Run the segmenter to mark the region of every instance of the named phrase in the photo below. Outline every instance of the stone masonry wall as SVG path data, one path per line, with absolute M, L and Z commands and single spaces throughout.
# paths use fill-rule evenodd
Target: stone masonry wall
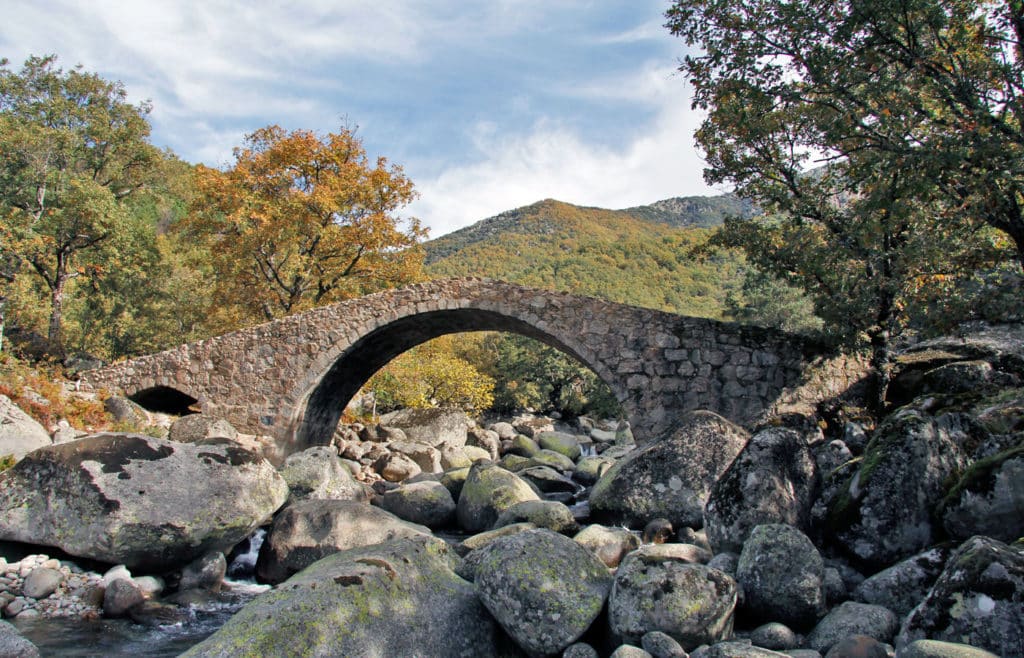
M 438 280 L 359 298 L 85 373 L 86 383 L 130 396 L 158 387 L 170 387 L 197 399 L 202 412 L 225 418 L 246 433 L 271 434 L 294 449 L 327 440 L 347 399 L 331 399 L 333 393 L 352 395 L 379 366 L 418 343 L 448 332 L 478 330 L 512 331 L 535 337 L 576 357 L 608 383 L 625 408 L 638 440 L 656 438 L 683 410 L 710 409 L 741 423 L 752 420 L 771 406 L 785 389 L 797 386 L 810 356 L 808 346 L 800 338 L 769 330 L 671 314 L 569 294 L 529 288 L 491 280 L 466 278 Z

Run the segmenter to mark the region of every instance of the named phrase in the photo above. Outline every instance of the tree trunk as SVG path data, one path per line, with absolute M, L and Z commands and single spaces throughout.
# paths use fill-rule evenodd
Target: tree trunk
M 51 311 L 48 330 L 49 353 L 62 361 L 65 357 L 62 328 L 63 301 L 66 283 L 68 279 L 67 275 L 63 273 L 57 273 L 51 292 Z
M 4 351 L 3 350 L 3 344 L 5 325 L 5 312 L 6 296 L 0 296 L 0 352 Z
M 893 368 L 892 347 L 888 331 L 883 330 L 871 336 L 872 352 L 870 364 L 876 376 L 875 385 L 869 403 L 872 412 L 880 419 L 885 412 L 888 387 L 891 381 Z

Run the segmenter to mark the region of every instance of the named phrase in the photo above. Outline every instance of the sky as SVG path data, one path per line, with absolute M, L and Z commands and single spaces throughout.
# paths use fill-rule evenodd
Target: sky
M 690 106 L 690 90 L 678 67 L 686 46 L 663 27 L 668 0 L 118 0 L 14 0 L 6 4 L 0 30 L 0 54 L 16 70 L 29 55 L 55 54 L 64 69 L 79 64 L 107 79 L 122 81 L 132 102 L 151 101 L 152 142 L 193 163 L 228 168 L 245 135 L 270 124 L 325 133 L 353 126 L 372 159 L 381 156 L 403 167 L 420 195 L 402 214 L 420 218 L 434 238 L 506 210 L 553 198 L 581 205 L 620 209 L 676 196 L 719 194 L 702 181 L 703 164 L 692 142 L 700 117 Z

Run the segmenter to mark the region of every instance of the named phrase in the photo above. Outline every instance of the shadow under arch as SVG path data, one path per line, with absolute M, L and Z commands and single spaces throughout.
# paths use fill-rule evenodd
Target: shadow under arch
M 329 444 L 344 408 L 371 376 L 397 356 L 420 344 L 447 334 L 481 331 L 495 331 L 520 334 L 548 345 L 574 358 L 591 370 L 609 386 L 620 403 L 626 403 L 626 391 L 603 364 L 581 353 L 547 331 L 523 320 L 493 311 L 469 308 L 425 312 L 398 318 L 365 334 L 341 353 L 309 392 L 300 408 L 292 434 L 294 451 L 310 446 Z
M 199 400 L 177 389 L 167 386 L 155 386 L 137 392 L 129 396 L 129 399 L 138 404 L 149 411 L 172 414 L 181 416 L 196 413 L 192 406 L 198 404 Z

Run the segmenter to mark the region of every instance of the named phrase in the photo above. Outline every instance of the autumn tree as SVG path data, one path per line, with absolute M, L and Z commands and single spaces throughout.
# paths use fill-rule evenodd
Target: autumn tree
M 415 197 L 413 185 L 398 166 L 390 166 L 384 157 L 371 162 L 355 132 L 347 128 L 322 136 L 302 129 L 290 132 L 272 125 L 247 136 L 244 146 L 234 150 L 235 164 L 225 171 L 198 166 L 197 181 L 198 195 L 188 229 L 208 239 L 218 280 L 219 305 L 236 312 L 227 325 L 275 318 L 326 303 L 338 301 L 415 281 L 421 276 L 422 256 L 417 246 L 426 233 L 416 220 L 403 221 L 396 213 Z
M 711 184 L 732 183 L 738 196 L 753 200 L 764 212 L 755 220 L 730 219 L 714 241 L 743 249 L 754 266 L 808 292 L 828 330 L 841 339 L 870 342 L 879 384 L 875 401 L 880 407 L 887 387 L 893 340 L 906 327 L 914 307 L 928 297 L 935 284 L 973 275 L 977 268 L 997 263 L 1006 235 L 1017 242 L 1022 170 L 1000 156 L 991 162 L 981 156 L 1000 143 L 1011 153 L 1020 153 L 1020 123 L 1014 118 L 1017 84 L 1004 75 L 1020 59 L 1005 42 L 1014 8 L 999 19 L 996 4 L 919 0 L 805 1 L 759 0 L 739 4 L 722 0 L 678 0 L 667 13 L 670 29 L 700 51 L 686 58 L 682 68 L 695 88 L 694 105 L 708 114 L 696 137 L 709 162 L 704 176 Z M 1007 212 L 977 213 L 982 195 Z M 987 112 L 989 130 L 977 130 Z M 1004 237 L 990 235 L 991 227 L 1003 232 Z
M 129 105 L 123 86 L 77 67 L 66 72 L 56 66 L 56 56 L 30 57 L 19 73 L 8 69 L 6 60 L 0 61 L 0 215 L 4 224 L 0 235 L 5 281 L 12 282 L 16 275 L 26 271 L 39 278 L 49 292 L 48 338 L 51 352 L 60 357 L 64 352 L 63 323 L 65 303 L 71 281 L 80 278 L 92 278 L 102 274 L 117 251 L 115 243 L 131 229 L 123 200 L 141 187 L 157 151 L 149 144 L 148 104 Z

